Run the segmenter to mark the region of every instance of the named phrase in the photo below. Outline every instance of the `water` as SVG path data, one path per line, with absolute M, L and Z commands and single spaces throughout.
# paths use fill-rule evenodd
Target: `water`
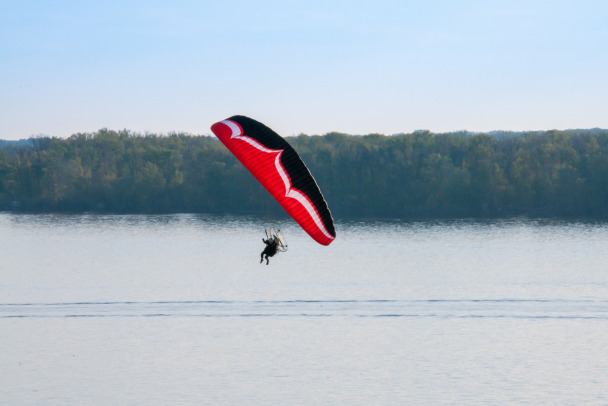
M 321 247 L 288 221 L 278 224 L 250 218 L 179 215 L 170 216 L 22 215 L 0 214 L 0 405 L 168 405 L 300 404 L 381 405 L 409 404 L 420 405 L 607 405 L 608 335 L 608 225 L 517 220 L 482 223 L 465 221 L 444 223 L 339 222 L 337 240 L 329 247 Z M 289 240 L 289 251 L 272 258 L 270 265 L 259 264 L 264 226 L 280 226 Z

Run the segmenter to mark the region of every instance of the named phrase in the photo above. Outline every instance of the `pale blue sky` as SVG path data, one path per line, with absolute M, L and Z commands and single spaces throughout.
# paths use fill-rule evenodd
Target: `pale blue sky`
M 77 132 L 92 132 L 104 127 L 142 132 L 210 134 L 210 124 L 235 114 L 244 114 L 264 122 L 282 135 L 319 134 L 336 131 L 354 134 L 411 132 L 420 128 L 440 132 L 454 131 L 527 130 L 608 127 L 608 0 L 523 0 L 487 1 L 453 0 L 342 0 L 231 0 L 225 1 L 85 0 L 65 1 L 0 0 L 0 139 L 19 139 L 41 134 L 65 137 Z

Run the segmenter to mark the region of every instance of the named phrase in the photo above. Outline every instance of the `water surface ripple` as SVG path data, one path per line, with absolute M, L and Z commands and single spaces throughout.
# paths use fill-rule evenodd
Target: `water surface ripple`
M 509 318 L 532 319 L 593 319 L 608 320 L 608 300 L 581 299 L 577 300 L 555 299 L 494 299 L 448 300 L 438 299 L 436 300 L 320 300 L 214 301 L 91 302 L 0 304 L 0 318 L 47 318 L 70 317 L 317 317 L 408 317 L 431 318 Z

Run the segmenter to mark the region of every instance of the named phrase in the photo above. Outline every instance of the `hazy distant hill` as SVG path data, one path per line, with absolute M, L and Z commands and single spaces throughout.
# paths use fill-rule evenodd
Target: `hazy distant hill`
M 22 146 L 33 145 L 32 139 L 23 139 L 15 141 L 5 140 L 0 140 L 0 148 L 6 148 L 11 147 Z

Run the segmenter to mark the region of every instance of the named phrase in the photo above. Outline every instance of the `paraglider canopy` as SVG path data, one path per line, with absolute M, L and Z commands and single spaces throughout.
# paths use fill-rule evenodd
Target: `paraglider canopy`
M 336 238 L 334 222 L 326 202 L 315 180 L 306 166 L 294 149 L 285 140 L 265 125 L 245 116 L 234 116 L 213 124 L 211 130 L 220 140 L 271 194 L 301 227 L 314 239 L 321 244 L 328 245 Z

